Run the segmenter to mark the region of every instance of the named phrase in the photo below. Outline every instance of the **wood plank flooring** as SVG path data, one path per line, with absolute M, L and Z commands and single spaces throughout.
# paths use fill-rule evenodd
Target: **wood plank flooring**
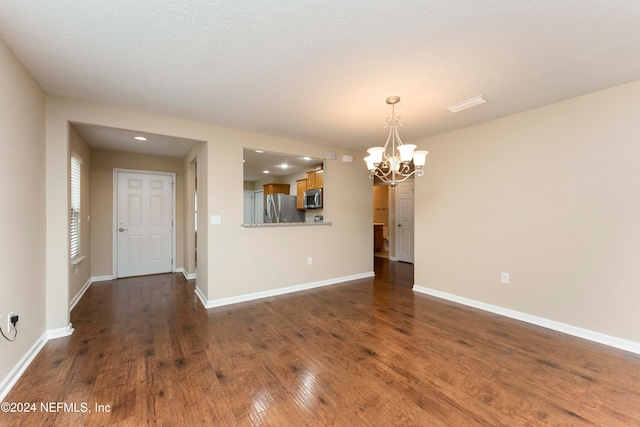
M 376 258 L 376 277 L 206 311 L 194 294 L 194 285 L 176 274 L 141 277 L 93 284 L 71 314 L 74 335 L 48 342 L 4 401 L 37 403 L 36 413 L 0 414 L 0 426 L 206 425 L 221 426 L 373 426 L 575 425 L 620 426 L 640 425 L 640 356 L 412 292 L 413 266 Z M 76 411 L 45 412 L 40 409 L 41 402 L 76 403 Z M 108 412 L 95 411 L 95 405 L 109 405 Z M 83 404 L 92 412 L 82 412 Z

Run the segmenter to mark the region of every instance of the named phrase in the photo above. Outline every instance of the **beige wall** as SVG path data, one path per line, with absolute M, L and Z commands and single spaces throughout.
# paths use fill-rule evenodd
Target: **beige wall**
M 297 196 L 297 180 L 305 179 L 306 181 L 307 177 L 306 170 L 305 172 L 301 172 L 296 174 L 289 175 L 282 177 L 282 183 L 289 184 L 289 190 L 290 190 L 289 194 L 292 195 Z
M 176 268 L 182 268 L 184 257 L 184 193 L 185 189 L 184 174 L 184 159 L 164 157 L 125 152 L 93 149 L 92 154 L 91 182 L 92 228 L 92 251 L 91 276 L 107 276 L 113 273 L 113 169 L 129 169 L 176 173 L 176 256 Z
M 0 337 L 0 387 L 11 370 L 45 331 L 45 223 L 46 219 L 45 190 L 45 96 L 38 84 L 14 56 L 5 44 L 0 39 L 0 86 L 2 93 L 0 100 L 0 180 L 0 262 L 2 277 L 0 283 L 0 325 L 5 331 L 7 314 L 12 311 L 19 315 L 19 334 L 15 342 L 11 343 Z
M 344 154 L 356 155 L 355 153 L 328 147 L 237 131 L 228 130 L 224 140 L 217 135 L 208 139 L 209 158 L 208 173 L 208 215 L 219 214 L 222 218 L 222 225 L 208 225 L 208 289 L 208 300 L 214 300 L 371 272 L 373 247 L 370 217 L 372 206 L 372 193 L 365 165 L 345 163 L 338 160 L 328 161 L 325 166 L 325 219 L 334 222 L 331 227 L 319 227 L 244 229 L 238 225 L 242 222 L 243 206 L 243 170 L 240 166 L 244 146 L 273 151 L 326 159 L 328 152 L 333 151 L 338 159 Z M 220 164 L 219 157 L 238 160 Z M 308 267 L 306 260 L 311 255 L 314 264 Z
M 253 182 L 253 190 L 256 191 L 263 190 L 263 186 L 267 184 L 274 183 L 284 183 L 284 181 L 283 177 L 279 177 L 275 176 L 276 177 L 269 177 L 256 181 Z
M 80 227 L 81 233 L 81 248 L 80 255 L 86 257 L 75 266 L 68 265 L 70 269 L 69 292 L 69 301 L 71 301 L 76 297 L 83 287 L 91 279 L 91 182 L 90 178 L 91 172 L 91 149 L 73 127 L 70 128 L 70 155 L 72 151 L 81 158 L 83 162 L 81 166 L 81 223 Z
M 358 155 L 351 151 L 261 135 L 127 109 L 53 96 L 47 97 L 47 148 L 54 153 L 68 150 L 68 122 L 75 122 L 107 126 L 205 141 L 207 145 L 197 154 L 199 207 L 198 238 L 198 289 L 209 301 L 285 287 L 370 273 L 373 269 L 371 216 L 372 204 L 371 185 L 364 164 L 329 161 L 325 166 L 325 218 L 333 222 L 333 226 L 280 229 L 245 229 L 241 227 L 243 210 L 243 147 L 255 147 L 267 150 L 324 158 L 331 150 L 339 160 L 343 154 Z M 50 232 L 50 242 L 60 250 L 68 249 L 66 217 L 66 183 L 53 173 L 46 189 L 54 211 L 48 220 L 58 226 Z M 50 306 L 50 325 L 56 325 L 68 323 L 68 314 L 53 302 Z M 68 271 L 56 271 L 56 276 L 48 275 L 48 283 L 53 288 L 61 287 L 68 282 Z M 66 178 L 68 167 L 65 160 L 56 161 L 52 155 L 50 167 L 62 169 Z M 222 225 L 210 225 L 209 219 L 212 214 L 221 215 Z M 95 243 L 98 239 L 94 222 L 92 256 L 97 259 Z M 313 256 L 313 265 L 307 266 L 307 256 Z M 95 155 L 92 159 L 94 170 L 98 162 Z M 49 251 L 53 263 L 58 255 Z M 95 217 L 98 208 L 94 205 L 92 211 Z
M 624 339 L 640 343 L 638 304 L 640 300 L 640 264 L 637 259 L 640 249 L 640 81 L 415 142 L 430 151 L 425 176 L 416 180 L 416 206 L 415 281 L 417 285 Z M 510 272 L 511 285 L 500 284 L 500 272 Z

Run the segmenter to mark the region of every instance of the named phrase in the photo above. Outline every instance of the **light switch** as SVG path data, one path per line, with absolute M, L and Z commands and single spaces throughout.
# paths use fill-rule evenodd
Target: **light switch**
M 221 215 L 211 215 L 211 224 L 213 225 L 217 225 L 221 224 Z

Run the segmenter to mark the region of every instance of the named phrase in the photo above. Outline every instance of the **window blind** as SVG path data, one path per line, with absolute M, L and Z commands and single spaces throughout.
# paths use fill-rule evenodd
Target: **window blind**
M 72 260 L 80 255 L 80 225 L 81 219 L 80 215 L 81 205 L 80 191 L 81 179 L 81 160 L 73 155 L 71 158 L 71 204 L 70 227 L 70 242 L 71 258 Z

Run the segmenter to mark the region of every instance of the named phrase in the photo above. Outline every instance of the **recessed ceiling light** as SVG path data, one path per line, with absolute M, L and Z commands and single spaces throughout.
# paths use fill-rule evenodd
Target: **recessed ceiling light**
M 446 108 L 448 110 L 454 113 L 476 106 L 487 102 L 488 98 L 484 95 L 481 95 L 464 101 Z
M 134 139 L 141 141 L 147 141 L 147 138 L 142 136 L 135 136 Z
M 311 158 L 307 156 L 303 157 L 303 161 L 304 160 L 306 161 L 311 160 Z
M 289 166 L 288 164 L 284 163 L 279 166 L 283 169 L 287 169 Z
M 255 150 L 256 153 L 264 153 L 264 151 L 262 150 Z
M 263 172 L 264 174 L 268 174 L 271 173 L 267 170 L 264 170 Z

